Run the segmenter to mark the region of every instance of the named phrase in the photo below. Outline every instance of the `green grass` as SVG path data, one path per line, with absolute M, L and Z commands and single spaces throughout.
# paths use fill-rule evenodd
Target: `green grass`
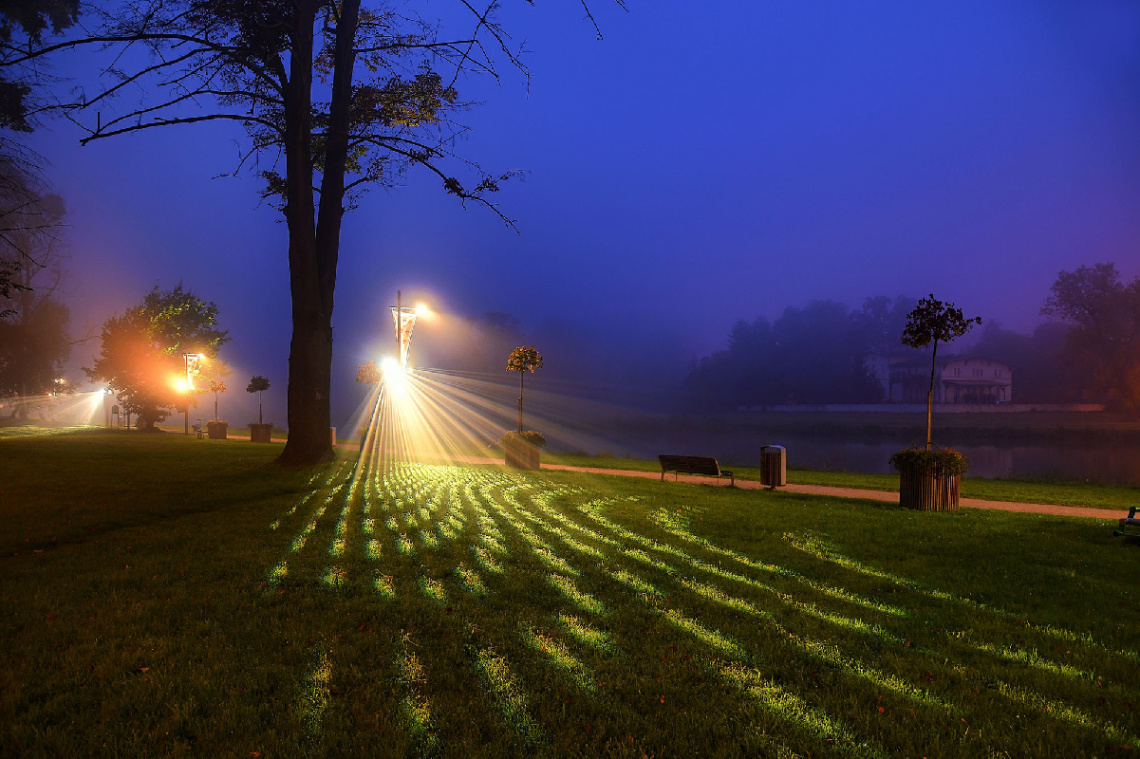
M 1083 507 L 1125 510 L 1133 505 L 1140 504 L 1140 488 L 1078 482 L 972 478 L 968 476 L 962 479 L 961 493 L 963 497 L 998 501 L 1049 504 Z M 786 474 L 789 483 L 891 491 L 897 492 L 899 488 L 898 474 L 872 474 L 789 469 Z M 658 462 L 650 460 L 587 456 L 543 455 L 544 461 L 572 466 L 640 471 L 661 471 Z M 724 463 L 725 468 L 730 468 L 737 478 L 759 480 L 761 469 Z
M 973 510 L 942 514 L 909 512 L 867 502 L 548 471 L 524 474 L 491 468 L 404 465 L 379 478 L 352 481 L 351 460 L 308 471 L 283 471 L 271 462 L 280 447 L 132 433 L 85 433 L 0 440 L 0 739 L 0 755 L 208 755 L 783 756 L 1104 756 L 1136 747 L 1140 731 L 1140 611 L 1133 582 L 1140 544 L 1112 538 L 1108 522 Z

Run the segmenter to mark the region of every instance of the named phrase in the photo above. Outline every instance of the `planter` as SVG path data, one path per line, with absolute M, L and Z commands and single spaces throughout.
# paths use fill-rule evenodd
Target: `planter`
M 250 431 L 250 436 L 251 442 L 258 442 L 267 443 L 271 442 L 272 429 L 273 427 L 272 423 L 252 423 L 249 425 Z
M 505 464 L 509 467 L 528 470 L 540 470 L 540 450 L 547 442 L 540 432 L 533 431 L 525 431 L 523 432 L 509 432 L 503 435 L 499 442 L 505 453 Z
M 891 463 L 900 473 L 900 506 L 911 510 L 932 511 L 954 511 L 960 507 L 960 480 L 968 465 L 966 458 L 961 454 L 951 449 L 928 450 L 908 449 L 899 452 L 891 457 Z
M 959 509 L 960 495 L 960 475 L 943 473 L 932 467 L 917 466 L 900 468 L 900 506 L 911 510 L 932 511 L 952 511 Z
M 507 466 L 518 469 L 535 470 L 540 469 L 540 448 L 516 437 L 505 445 L 505 462 Z
M 227 437 L 228 422 L 222 421 L 210 421 L 207 423 L 208 435 L 209 439 L 226 439 Z

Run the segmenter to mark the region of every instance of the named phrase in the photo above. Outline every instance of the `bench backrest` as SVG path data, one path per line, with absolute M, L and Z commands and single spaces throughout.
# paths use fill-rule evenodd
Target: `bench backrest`
M 694 456 L 658 455 L 659 461 L 663 471 L 671 471 L 718 476 L 722 473 L 716 458 Z

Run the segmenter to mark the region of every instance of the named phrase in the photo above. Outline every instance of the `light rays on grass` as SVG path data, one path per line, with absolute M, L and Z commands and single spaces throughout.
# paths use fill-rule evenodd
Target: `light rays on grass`
M 698 651 L 695 664 L 799 734 L 844 755 L 879 756 L 885 753 L 850 703 L 884 697 L 932 724 L 972 712 L 957 683 L 967 682 L 1035 718 L 1052 720 L 1123 743 L 1132 740 L 1133 729 L 1037 689 L 1033 677 L 1100 687 L 1095 669 L 1049 659 L 1032 648 L 938 636 L 922 645 L 911 645 L 912 631 L 940 614 L 945 603 L 985 616 L 993 625 L 1008 624 L 1012 615 L 861 563 L 809 536 L 784 536 L 795 549 L 787 567 L 763 561 L 704 538 L 675 509 L 649 509 L 650 522 L 636 529 L 626 523 L 630 499 L 605 498 L 585 487 L 564 485 L 532 475 L 443 463 L 479 441 L 475 432 L 458 437 L 439 428 L 427 436 L 384 427 L 383 414 L 371 415 L 379 428 L 366 436 L 359 463 L 310 482 L 313 489 L 271 524 L 269 532 L 283 542 L 281 559 L 266 570 L 270 584 L 311 583 L 346 597 L 365 590 L 384 608 L 447 625 L 484 623 L 500 633 L 468 644 L 466 675 L 483 690 L 503 725 L 533 751 L 544 740 L 542 695 L 548 679 L 609 708 L 626 697 L 596 685 L 606 668 L 635 670 L 621 676 L 637 683 L 642 642 L 629 620 L 652 619 Z M 415 650 L 405 642 L 394 662 L 403 719 L 417 746 L 434 751 L 447 728 L 428 697 L 425 665 L 434 666 L 427 649 Z M 916 591 L 931 602 L 920 614 L 858 593 L 859 583 L 815 580 L 813 569 L 834 566 Z M 847 700 L 822 697 L 786 675 L 807 666 L 826 671 L 852 695 Z M 982 682 L 954 658 L 966 654 L 1000 661 L 1010 677 Z M 405 410 L 395 417 L 408 426 L 448 407 L 426 390 L 427 399 L 414 414 Z M 1091 647 L 1100 646 L 1085 634 L 1022 624 L 1018 627 Z M 311 540 L 328 549 L 333 565 L 313 568 Z M 939 676 L 914 682 L 907 668 L 915 662 Z M 482 615 L 504 613 L 519 616 L 512 630 Z M 319 698 L 302 711 L 323 714 Z M 1114 690 L 1128 697 L 1131 687 Z

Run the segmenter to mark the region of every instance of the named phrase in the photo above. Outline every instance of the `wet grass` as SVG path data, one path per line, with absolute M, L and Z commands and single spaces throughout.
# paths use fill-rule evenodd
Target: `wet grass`
M 1140 731 L 1140 613 L 1132 580 L 1140 545 L 1111 538 L 1108 525 L 1089 520 L 977 511 L 927 515 L 856 501 L 547 471 L 525 475 L 492 468 L 407 465 L 353 482 L 351 460 L 308 471 L 281 471 L 271 461 L 278 447 L 129 433 L 81 433 L 0 441 L 0 658 L 0 755 L 59 754 L 330 756 L 352 755 L 639 756 L 1103 756 L 1135 749 Z

